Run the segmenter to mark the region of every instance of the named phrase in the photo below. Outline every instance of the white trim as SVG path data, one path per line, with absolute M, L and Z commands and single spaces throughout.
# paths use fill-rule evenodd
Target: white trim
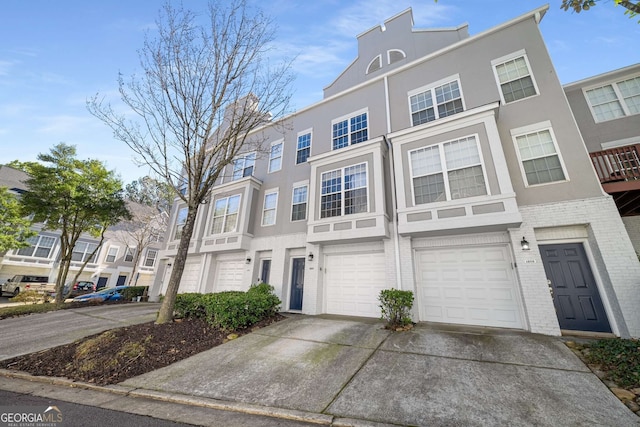
M 308 220 L 309 204 L 310 189 L 308 180 L 300 182 L 292 184 L 291 201 L 291 214 L 289 217 L 289 222 L 293 223 L 294 222 L 299 222 Z M 307 191 L 305 204 L 306 206 L 304 219 L 294 220 L 292 219 L 293 213 L 294 201 L 294 197 L 295 189 L 305 187 L 306 187 Z M 301 204 L 300 202 L 296 204 Z
M 601 143 L 601 147 L 603 150 L 613 148 L 623 147 L 629 145 L 640 144 L 640 136 L 633 136 L 635 137 L 626 138 L 618 140 Z
M 352 141 L 352 135 L 350 119 L 362 115 L 366 115 L 367 125 L 366 129 L 367 131 L 367 139 L 356 144 L 358 144 L 370 140 L 370 135 L 369 116 L 368 107 L 366 107 L 361 109 L 342 116 L 331 121 L 330 133 L 330 151 L 334 151 L 349 147 L 355 145 Z M 347 131 L 348 143 L 346 146 L 338 148 L 334 148 L 334 144 L 333 127 L 336 123 L 342 122 L 347 121 Z
M 313 128 L 308 128 L 308 129 L 298 132 L 296 138 L 296 146 L 294 164 L 296 165 L 308 163 L 308 158 L 311 157 L 311 150 L 313 143 Z M 309 154 L 307 157 L 307 161 L 299 163 L 297 162 L 299 149 L 298 147 L 299 139 L 302 135 L 303 136 L 307 134 L 311 135 L 310 136 L 309 145 Z
M 399 49 L 388 49 L 386 53 L 387 53 L 387 63 L 388 65 L 392 64 L 391 59 L 390 57 L 392 52 L 400 52 L 405 60 L 407 56 L 406 54 L 403 50 Z
M 582 92 L 588 107 L 591 113 L 595 123 L 602 123 L 625 118 L 640 114 L 631 112 L 618 86 L 618 83 L 637 78 L 640 78 L 640 73 L 635 73 L 630 75 L 622 76 L 616 79 L 612 79 L 599 84 L 595 84 L 583 87 Z M 617 100 L 621 107 L 623 112 L 623 116 L 603 120 L 599 120 L 587 95 L 587 92 L 593 90 L 605 87 L 606 86 L 611 86 L 614 91 Z
M 525 188 L 537 187 L 556 184 L 570 181 L 570 179 L 554 132 L 549 120 L 537 123 L 517 128 L 511 129 L 510 132 L 518 161 L 521 174 Z M 549 131 L 557 155 L 564 175 L 564 180 L 553 181 L 537 184 L 529 184 L 524 167 L 517 141 L 517 137 L 524 136 L 532 133 L 544 131 Z
M 540 91 L 537 84 L 534 74 L 525 49 L 522 49 L 512 53 L 493 60 L 491 62 L 492 69 L 502 105 L 506 105 L 513 104 L 520 101 L 535 97 L 540 95 Z M 512 60 L 520 58 L 521 57 L 524 59 L 536 93 L 535 95 L 528 96 L 510 102 L 506 102 L 504 96 L 496 67 Z
M 430 121 L 439 120 L 466 111 L 466 105 L 462 88 L 462 86 L 459 74 L 454 74 L 454 75 L 444 78 L 432 83 L 410 91 L 407 93 L 407 97 L 409 116 L 409 120 L 412 126 L 418 126 L 430 122 L 428 121 L 424 123 L 416 124 L 413 123 L 413 116 L 414 112 L 411 107 L 411 97 L 428 92 L 431 94 L 432 102 L 432 107 L 434 111 L 435 119 Z M 463 111 L 441 117 L 438 112 L 438 106 L 442 104 L 437 103 L 437 98 L 435 93 L 435 89 L 444 85 L 454 82 L 457 82 L 459 93 L 460 91 L 460 98 L 462 105 Z
M 238 193 L 230 194 L 223 197 L 215 198 L 210 202 L 211 210 L 206 222 L 204 235 L 207 237 L 218 236 L 225 234 L 237 232 L 242 203 L 242 192 Z M 226 226 L 228 213 L 229 199 L 233 198 L 238 196 L 238 209 L 236 213 L 236 222 L 233 229 L 225 232 L 224 230 Z M 213 228 L 215 217 L 215 204 L 222 200 L 226 200 L 225 211 L 222 216 L 223 220 L 221 231 L 214 233 Z
M 383 55 L 379 54 L 372 59 L 367 66 L 365 74 L 369 74 L 379 70 L 382 69 L 382 56 Z M 371 70 L 371 66 L 377 61 L 378 66 L 375 70 Z
M 329 220 L 332 218 L 339 217 L 343 218 L 353 215 L 360 215 L 371 212 L 370 193 L 370 183 L 369 161 L 365 161 L 347 165 L 342 167 L 325 171 L 320 173 L 319 201 L 318 206 L 319 209 L 317 218 L 320 220 Z M 358 166 L 365 165 L 366 181 L 367 207 L 366 212 L 361 212 L 349 214 L 345 214 L 345 201 L 344 197 L 345 193 L 345 169 L 352 167 Z M 341 184 L 340 188 L 341 200 L 341 210 L 340 215 L 322 218 L 322 187 L 323 175 L 331 173 L 337 171 L 341 171 Z
M 105 263 L 114 263 L 117 259 L 119 252 L 119 246 L 111 245 L 110 245 L 107 250 L 106 254 L 105 255 Z M 115 254 L 113 255 L 113 259 L 114 260 L 110 261 L 108 259 L 111 255 L 111 250 L 115 248 Z M 85 253 L 86 255 L 86 251 L 85 249 Z M 83 257 L 84 259 L 84 254 Z

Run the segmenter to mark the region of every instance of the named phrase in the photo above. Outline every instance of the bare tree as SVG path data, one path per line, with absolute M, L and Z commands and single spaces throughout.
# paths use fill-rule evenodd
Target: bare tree
M 274 25 L 262 12 L 249 10 L 244 0 L 230 3 L 221 0 L 209 4 L 206 25 L 198 24 L 197 16 L 192 12 L 166 4 L 161 11 L 156 36 L 147 38 L 139 54 L 142 74 L 126 80 L 120 74 L 119 89 L 122 101 L 137 115 L 141 123 L 130 120 L 97 95 L 88 101 L 89 111 L 113 129 L 115 138 L 125 142 L 153 172 L 167 181 L 187 206 L 188 210 L 167 290 L 156 323 L 172 321 L 174 304 L 199 206 L 207 197 L 226 166 L 240 154 L 262 150 L 263 139 L 258 130 L 274 117 L 280 117 L 287 113 L 290 98 L 289 87 L 292 80 L 289 62 L 271 67 L 267 55 L 274 37 Z
M 128 285 L 131 286 L 135 284 L 135 279 L 140 260 L 145 251 L 154 244 L 160 241 L 165 232 L 168 222 L 168 214 L 153 207 L 129 201 L 126 205 L 131 213 L 131 219 L 123 221 L 111 227 L 107 231 L 109 237 L 119 242 L 132 251 L 132 257 L 133 269 L 129 278 Z

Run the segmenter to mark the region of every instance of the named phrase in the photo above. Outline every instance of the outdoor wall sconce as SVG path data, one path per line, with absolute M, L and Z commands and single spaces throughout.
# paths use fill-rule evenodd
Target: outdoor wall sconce
M 313 253 L 310 252 L 308 255 L 308 259 L 309 261 L 313 261 L 314 257 Z
M 524 236 L 523 237 L 520 243 L 521 243 L 521 247 L 523 251 L 527 251 L 530 250 L 529 242 L 526 240 Z
M 172 265 L 173 264 L 169 263 L 168 262 L 167 267 L 171 268 L 169 267 L 172 267 Z
M 250 264 L 251 263 L 251 259 L 252 258 L 248 257 L 246 259 L 246 264 Z

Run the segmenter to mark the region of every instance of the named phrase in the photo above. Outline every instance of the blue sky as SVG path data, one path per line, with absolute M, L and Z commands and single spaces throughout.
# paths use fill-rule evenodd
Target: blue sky
M 114 100 L 117 95 L 117 72 L 129 75 L 139 70 L 137 51 L 142 45 L 145 31 L 153 27 L 163 0 L 134 1 L 130 0 L 3 0 L 0 12 L 0 164 L 13 160 L 35 160 L 38 153 L 46 152 L 59 142 L 77 145 L 79 158 L 98 158 L 119 173 L 125 183 L 149 173 L 146 167 L 136 167 L 132 161 L 133 154 L 125 144 L 113 139 L 110 130 L 86 111 L 86 99 L 98 92 Z M 265 9 L 277 26 L 276 48 L 283 55 L 297 58 L 293 65 L 296 80 L 292 89 L 294 108 L 301 108 L 322 99 L 322 90 L 355 58 L 357 51 L 356 35 L 412 6 L 416 28 L 450 27 L 468 23 L 470 35 L 474 35 L 543 5 L 542 1 L 520 0 L 416 0 L 273 0 L 267 3 L 249 0 Z M 579 15 L 562 11 L 559 0 L 554 0 L 540 26 L 561 82 L 567 83 L 639 62 L 640 24 L 622 15 L 623 9 L 606 0 L 588 12 Z M 206 10 L 205 0 L 182 0 L 185 7 L 198 12 Z

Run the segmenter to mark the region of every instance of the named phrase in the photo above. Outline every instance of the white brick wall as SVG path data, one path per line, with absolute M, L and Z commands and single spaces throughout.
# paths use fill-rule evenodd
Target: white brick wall
M 624 337 L 629 336 L 640 337 L 640 266 L 627 233 L 615 205 L 609 196 L 595 198 L 542 205 L 520 207 L 523 218 L 523 223 L 520 229 L 512 231 L 514 249 L 524 234 L 532 246 L 531 251 L 514 251 L 518 262 L 520 280 L 532 331 L 543 331 L 549 329 L 550 305 L 546 281 L 534 229 L 546 227 L 564 227 L 582 224 L 587 227 L 588 235 L 586 245 L 594 263 L 592 267 L 603 293 L 603 301 L 608 310 L 611 325 L 615 332 Z M 526 264 L 526 258 L 536 261 Z
M 623 217 L 622 220 L 628 233 L 630 239 L 633 245 L 636 252 L 640 254 L 640 216 L 633 216 L 631 217 Z

